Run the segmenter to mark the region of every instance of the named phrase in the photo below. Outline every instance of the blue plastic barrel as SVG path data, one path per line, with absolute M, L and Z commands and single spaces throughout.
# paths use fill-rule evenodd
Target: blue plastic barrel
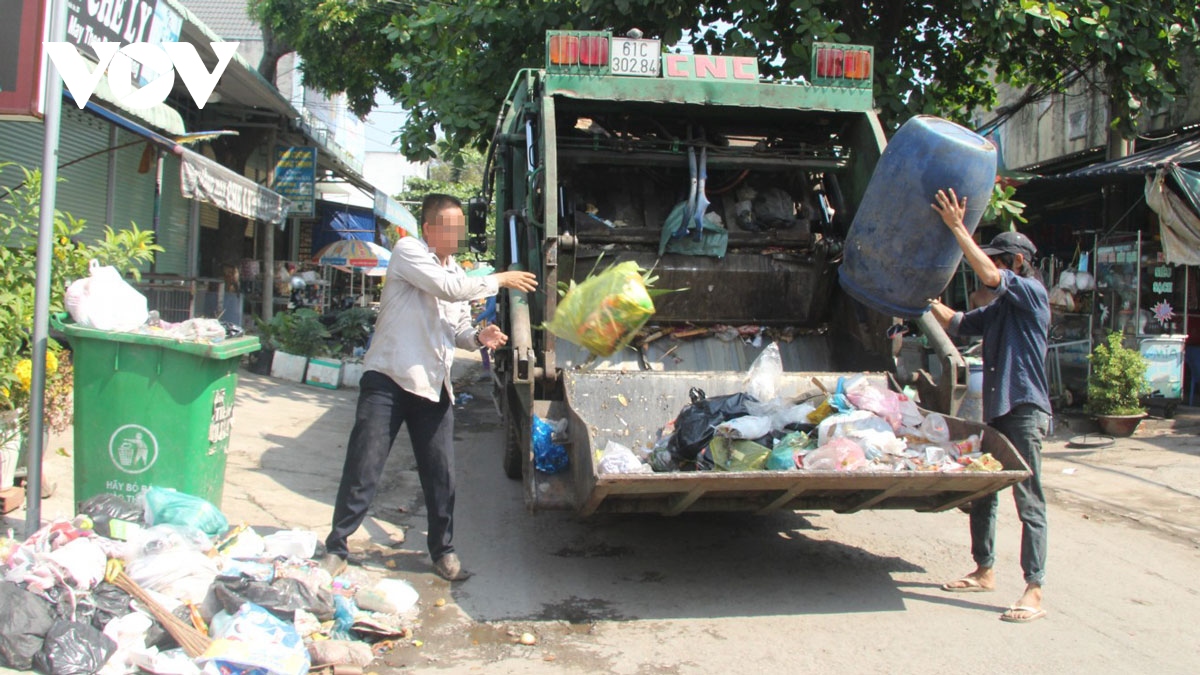
M 952 278 L 961 259 L 961 249 L 937 213 L 932 208 L 937 190 L 953 188 L 959 197 L 967 197 L 967 210 L 964 219 L 967 229 L 973 233 L 987 205 L 995 181 L 997 161 L 995 147 L 983 137 L 955 123 L 933 116 L 917 116 L 907 121 L 889 142 L 875 169 L 847 236 L 844 260 L 838 271 L 843 290 L 868 306 L 887 315 L 916 319 L 928 309 L 928 299 L 939 296 Z

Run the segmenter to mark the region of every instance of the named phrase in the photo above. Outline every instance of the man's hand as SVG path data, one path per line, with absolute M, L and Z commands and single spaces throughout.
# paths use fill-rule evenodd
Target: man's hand
M 965 229 L 964 219 L 967 203 L 967 198 L 958 199 L 955 191 L 951 188 L 948 192 L 944 190 L 939 190 L 935 198 L 937 203 L 930 206 L 942 217 L 943 222 L 952 230 L 961 228 Z
M 537 280 L 536 275 L 530 272 L 522 271 L 505 271 L 494 274 L 500 287 L 503 288 L 510 288 L 527 292 L 535 290 L 537 286 Z
M 929 299 L 930 306 L 929 310 L 933 317 L 944 329 L 948 327 L 956 312 L 943 304 L 937 298 Z
M 479 331 L 478 336 L 479 341 L 483 346 L 493 350 L 498 349 L 506 344 L 508 338 L 496 324 L 488 324 Z

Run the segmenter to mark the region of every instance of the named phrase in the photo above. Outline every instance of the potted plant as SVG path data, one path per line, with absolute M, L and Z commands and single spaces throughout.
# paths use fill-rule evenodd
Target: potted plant
M 1124 347 L 1121 333 L 1110 332 L 1105 342 L 1098 345 L 1089 357 L 1091 366 L 1087 389 L 1088 401 L 1086 407 L 1087 412 L 1095 417 L 1101 429 L 1111 436 L 1131 436 L 1147 412 L 1140 402 L 1140 396 L 1147 388 L 1145 377 L 1147 366 L 1145 358 L 1137 350 Z
M 363 372 L 362 358 L 374 328 L 376 313 L 374 309 L 361 307 L 351 307 L 338 314 L 330 330 L 339 343 L 342 356 L 341 383 L 346 386 L 357 388 Z
M 269 322 L 257 321 L 258 327 L 275 351 L 271 368 L 271 376 L 303 383 L 309 358 L 323 356 L 327 351 L 326 341 L 331 335 L 320 320 L 320 316 L 315 310 L 303 308 L 288 312 L 282 312 L 273 316 Z

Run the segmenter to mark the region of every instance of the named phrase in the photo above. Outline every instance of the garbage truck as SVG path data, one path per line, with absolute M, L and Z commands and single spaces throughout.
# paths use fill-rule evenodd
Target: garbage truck
M 841 512 L 886 508 L 944 511 L 1023 480 L 1029 470 L 1001 434 L 953 416 L 966 393 L 966 366 L 955 346 L 929 314 L 904 322 L 873 310 L 844 293 L 836 275 L 851 222 L 887 140 L 872 105 L 873 49 L 868 46 L 814 43 L 812 75 L 805 81 L 763 82 L 755 57 L 665 53 L 659 40 L 592 31 L 550 31 L 546 37 L 546 67 L 518 71 L 504 103 L 487 153 L 484 186 L 467 207 L 472 248 L 483 249 L 490 229 L 495 267 L 535 271 L 540 282 L 536 293 L 502 290 L 497 300 L 497 322 L 510 339 L 492 362 L 494 397 L 507 432 L 502 465 L 508 477 L 522 480 L 529 509 L 570 509 L 580 517 L 613 512 L 677 514 L 689 511 L 773 511 L 779 509 L 830 509 Z M 597 471 L 597 455 L 611 440 L 630 446 L 652 442 L 698 389 L 710 397 L 743 390 L 746 372 L 765 345 L 776 343 L 785 370 L 780 389 L 796 399 L 834 389 L 839 378 L 862 373 L 880 387 L 912 387 L 924 408 L 946 414 L 955 437 L 981 433 L 983 447 L 1004 465 L 997 472 L 694 471 L 616 474 Z M 634 261 L 672 292 L 654 299 L 656 313 L 630 346 L 601 359 L 545 330 L 560 301 L 559 288 L 623 261 Z M 534 467 L 532 425 L 534 419 L 565 420 L 562 438 L 570 460 L 564 472 L 544 473 Z M 915 365 L 897 365 L 905 331 L 920 335 L 921 354 Z

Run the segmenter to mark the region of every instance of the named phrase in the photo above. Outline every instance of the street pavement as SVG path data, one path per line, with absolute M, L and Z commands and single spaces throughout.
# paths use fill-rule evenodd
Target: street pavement
M 352 423 L 357 389 L 329 390 L 254 374 L 240 370 L 222 509 L 232 523 L 247 522 L 258 530 L 307 529 L 326 535 L 346 444 Z M 1044 450 L 1043 477 L 1051 500 L 1085 516 L 1124 520 L 1158 533 L 1200 544 L 1200 408 L 1180 406 L 1173 419 L 1146 418 L 1132 438 L 1114 439 L 1111 445 L 1098 448 L 1095 425 L 1082 414 L 1058 415 Z M 405 536 L 403 528 L 414 513 L 423 509 L 413 461 L 403 432 L 383 480 L 373 514 L 352 541 L 353 550 L 378 555 Z M 56 486 L 52 496 L 42 501 L 42 521 L 73 516 L 73 441 L 70 432 L 50 437 L 44 469 L 47 482 Z M 488 398 L 478 353 L 458 350 L 453 377 L 460 393 Z M 20 533 L 25 526 L 25 508 L 4 515 L 0 527 Z M 424 537 L 417 537 L 404 547 L 424 552 Z M 499 418 L 484 416 L 482 423 Z
M 966 570 L 966 531 L 961 514 L 868 513 L 851 515 L 800 513 L 757 519 L 705 514 L 666 520 L 611 517 L 583 523 L 561 516 L 523 514 L 516 485 L 500 476 L 499 431 L 477 354 L 459 351 L 454 376 L 457 391 L 476 397 L 455 410 L 459 476 L 460 552 L 477 577 L 454 587 L 432 574 L 425 547 L 423 503 L 405 433 L 397 441 L 370 518 L 351 541 L 354 573 L 366 578 L 397 577 L 411 582 L 422 598 L 417 643 L 385 655 L 371 668 L 378 672 L 606 672 L 637 673 L 854 671 L 961 672 L 986 654 L 995 655 L 996 671 L 1037 672 L 1155 665 L 1156 672 L 1195 672 L 1196 660 L 1180 649 L 1187 624 L 1200 619 L 1191 572 L 1200 544 L 1200 410 L 1181 406 L 1173 420 L 1147 419 L 1133 438 L 1117 440 L 1109 447 L 1077 447 L 1090 423 L 1080 416 L 1059 416 L 1046 447 L 1042 471 L 1054 517 L 1055 572 L 1049 619 L 1033 630 L 997 631 L 995 617 L 1019 592 L 1012 508 L 1002 508 L 1001 587 L 996 595 L 962 597 L 941 593 L 936 585 Z M 240 372 L 222 509 L 233 523 L 247 522 L 262 534 L 293 527 L 326 534 L 357 393 L 352 388 L 332 391 L 251 374 Z M 72 439 L 51 437 L 45 469 L 56 490 L 42 505 L 45 519 L 71 515 Z M 21 509 L 5 517 L 4 526 L 22 531 L 25 515 Z M 843 639 L 849 634 L 870 635 L 873 647 L 864 650 Z M 1048 661 L 1035 665 L 1019 659 L 1024 649 L 1035 649 Z M 513 643 L 528 630 L 539 644 L 527 648 Z M 785 634 L 795 649 L 781 650 Z

